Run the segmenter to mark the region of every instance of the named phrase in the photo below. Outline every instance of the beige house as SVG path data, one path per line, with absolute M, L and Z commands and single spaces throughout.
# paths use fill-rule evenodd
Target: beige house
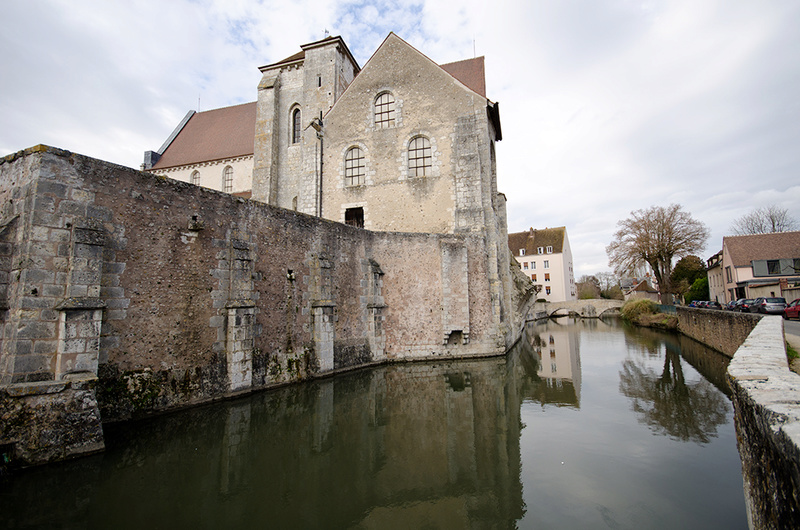
M 574 279 L 573 260 L 566 229 L 565 227 L 538 229 L 531 228 L 527 231 L 509 234 L 508 239 L 509 248 L 516 261 L 520 264 L 523 273 L 536 285 L 540 285 L 542 289 L 538 296 L 550 302 L 577 300 L 577 290 Z
M 791 298 L 789 291 L 794 292 L 795 285 L 800 285 L 800 231 L 724 237 L 720 261 L 714 264 L 714 269 L 718 266 L 723 277 L 724 301 L 727 302 L 741 298 L 755 298 L 763 296 L 785 296 Z M 714 292 L 719 296 L 719 289 Z
M 707 275 L 709 286 L 709 299 L 718 302 L 722 304 L 726 303 L 726 299 L 725 292 L 726 292 L 725 277 L 723 271 L 722 260 L 723 252 L 721 251 L 716 254 L 707 260 Z

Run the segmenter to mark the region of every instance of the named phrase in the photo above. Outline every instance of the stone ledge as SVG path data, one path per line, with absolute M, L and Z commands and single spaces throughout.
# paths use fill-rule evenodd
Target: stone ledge
M 728 367 L 728 380 L 733 392 L 733 401 L 736 412 L 736 429 L 751 528 L 794 527 L 800 522 L 800 483 L 796 480 L 800 475 L 800 376 L 790 370 L 786 354 L 782 319 L 777 316 L 768 316 L 761 319 L 735 353 Z
M 97 377 L 92 374 L 66 374 L 72 376 L 67 379 L 56 381 L 48 381 L 34 382 L 16 383 L 1 387 L 0 391 L 4 392 L 11 397 L 19 397 L 43 395 L 60 393 L 66 389 L 71 388 L 78 390 L 89 388 L 97 381 Z

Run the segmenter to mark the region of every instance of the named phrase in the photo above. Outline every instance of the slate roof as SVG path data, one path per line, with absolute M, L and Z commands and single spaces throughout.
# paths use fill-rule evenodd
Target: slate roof
M 239 105 L 195 113 L 168 147 L 152 169 L 155 170 L 241 156 L 253 155 L 256 117 L 256 101 Z
M 740 236 L 728 236 L 723 238 L 723 247 L 727 247 L 728 252 L 735 267 L 750 267 L 753 260 L 764 260 L 800 258 L 800 231 L 787 232 Z
M 566 227 L 558 227 L 556 228 L 548 228 L 539 230 L 531 228 L 527 231 L 508 234 L 508 240 L 509 248 L 512 252 L 514 256 L 519 256 L 519 250 L 525 247 L 525 255 L 531 255 L 538 254 L 538 247 L 543 247 L 552 246 L 554 254 L 563 252 L 563 244 L 566 232 Z

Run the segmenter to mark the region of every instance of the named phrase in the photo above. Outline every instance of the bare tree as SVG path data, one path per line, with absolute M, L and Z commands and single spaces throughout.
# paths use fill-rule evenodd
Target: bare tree
M 797 228 L 797 221 L 788 214 L 788 210 L 773 205 L 761 208 L 757 208 L 737 219 L 733 223 L 730 229 L 735 235 L 748 235 L 791 231 Z
M 651 267 L 658 285 L 662 303 L 668 303 L 671 290 L 670 281 L 673 259 L 702 251 L 709 236 L 709 229 L 703 223 L 692 218 L 690 214 L 682 210 L 682 206 L 674 204 L 667 207 L 655 206 L 645 210 L 638 210 L 631 212 L 631 217 L 618 222 L 618 229 L 612 241 L 606 248 L 610 266 L 619 274 L 624 274 L 645 263 Z

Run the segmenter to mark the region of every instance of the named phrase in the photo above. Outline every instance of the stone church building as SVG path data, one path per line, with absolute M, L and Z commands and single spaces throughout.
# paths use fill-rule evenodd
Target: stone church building
M 407 232 L 455 233 L 479 229 L 493 222 L 504 200 L 497 192 L 494 142 L 502 140 L 498 104 L 486 98 L 483 57 L 439 66 L 392 32 L 361 70 L 341 37 L 331 37 L 302 46 L 302 52 L 262 68 L 257 102 L 197 113 L 191 111 L 157 152 L 147 151 L 143 170 L 251 198 L 269 204 L 370 229 Z

